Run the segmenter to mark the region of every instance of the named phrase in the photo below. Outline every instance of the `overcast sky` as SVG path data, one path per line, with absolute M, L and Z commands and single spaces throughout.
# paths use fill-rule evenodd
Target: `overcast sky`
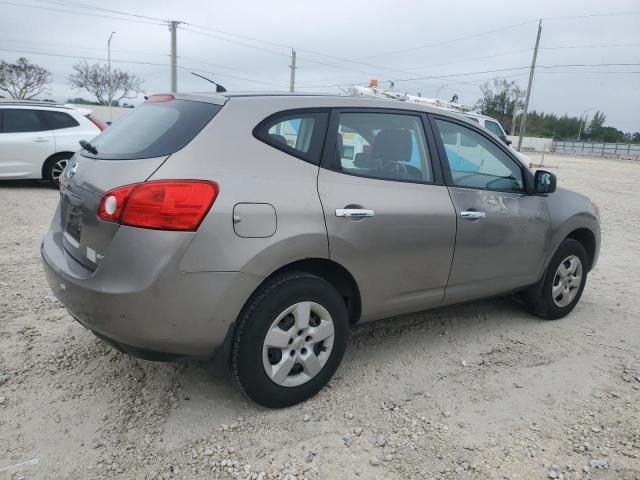
M 126 17 L 100 10 L 80 8 L 79 4 L 160 19 L 173 19 L 185 22 L 178 31 L 179 91 L 208 91 L 210 84 L 189 74 L 197 71 L 223 84 L 229 90 L 287 90 L 289 81 L 289 46 L 298 49 L 297 87 L 301 91 L 341 92 L 335 85 L 365 84 L 374 77 L 383 85 L 392 79 L 399 91 L 446 98 L 457 92 L 463 104 L 473 104 L 480 96 L 480 85 L 494 76 L 504 76 L 526 88 L 528 71 L 520 68 L 530 66 L 538 18 L 640 11 L 640 0 L 564 0 L 539 0 L 535 2 L 452 0 L 445 2 L 394 0 L 326 0 L 319 2 L 282 0 L 256 1 L 155 0 L 146 2 L 81 0 L 0 0 L 0 58 L 13 63 L 20 55 L 48 68 L 54 74 L 51 97 L 61 102 L 72 96 L 90 97 L 88 93 L 71 91 L 66 82 L 74 62 L 83 57 L 106 59 L 109 33 L 116 31 L 112 41 L 112 66 L 130 71 L 144 79 L 145 93 L 167 92 L 170 88 L 169 50 L 170 36 L 167 26 L 146 18 Z M 640 14 L 567 19 L 545 18 L 530 109 L 561 114 L 580 115 L 586 109 L 598 109 L 607 113 L 607 124 L 625 131 L 640 131 Z M 636 64 L 625 66 L 546 67 L 561 64 L 604 64 Z M 515 69 L 496 73 L 469 73 L 500 69 Z M 79 15 L 70 12 L 83 12 L 115 18 Z M 40 8 L 29 8 L 19 5 L 34 5 Z

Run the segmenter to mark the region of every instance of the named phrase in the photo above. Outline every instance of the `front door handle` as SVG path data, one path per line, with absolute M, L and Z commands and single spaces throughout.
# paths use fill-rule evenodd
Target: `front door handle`
M 369 217 L 373 217 L 375 213 L 374 210 L 366 209 L 359 209 L 345 208 L 343 209 L 336 209 L 335 212 L 336 217 L 358 218 Z
M 48 138 L 40 137 L 33 139 L 32 141 L 36 143 L 40 143 L 47 142 L 50 140 Z
M 484 212 L 472 211 L 462 211 L 460 214 L 462 218 L 468 219 L 471 220 L 481 219 L 486 217 L 486 213 Z

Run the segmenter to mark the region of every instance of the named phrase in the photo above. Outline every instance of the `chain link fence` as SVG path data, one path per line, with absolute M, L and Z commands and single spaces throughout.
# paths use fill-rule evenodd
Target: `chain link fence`
M 596 156 L 611 158 L 619 158 L 636 160 L 640 160 L 640 144 L 622 143 L 607 143 L 585 142 L 554 141 L 551 146 L 551 151 L 557 153 L 562 153 L 575 155 Z

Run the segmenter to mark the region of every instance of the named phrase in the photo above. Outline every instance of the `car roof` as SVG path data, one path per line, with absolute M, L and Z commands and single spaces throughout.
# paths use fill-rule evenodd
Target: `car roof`
M 471 123 L 465 113 L 428 105 L 383 98 L 375 98 L 364 96 L 358 96 L 318 93 L 261 92 L 224 92 L 220 93 L 206 92 L 173 94 L 176 99 L 180 99 L 207 102 L 222 105 L 229 101 L 258 101 L 272 104 L 274 112 L 281 110 L 309 108 L 344 108 L 357 107 L 387 109 L 397 109 L 430 113 L 453 117 Z
M 59 104 L 51 102 L 16 100 L 10 100 L 0 99 L 0 108 L 4 107 L 19 108 L 31 108 L 43 109 L 64 110 L 68 112 L 74 112 L 83 114 L 87 114 L 91 113 L 91 109 L 79 108 L 71 104 Z

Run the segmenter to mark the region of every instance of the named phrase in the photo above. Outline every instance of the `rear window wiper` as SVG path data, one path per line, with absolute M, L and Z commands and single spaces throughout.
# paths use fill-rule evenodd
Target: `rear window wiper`
M 87 151 L 93 154 L 93 155 L 97 155 L 98 154 L 98 150 L 86 140 L 80 140 L 79 143 L 82 148 Z

